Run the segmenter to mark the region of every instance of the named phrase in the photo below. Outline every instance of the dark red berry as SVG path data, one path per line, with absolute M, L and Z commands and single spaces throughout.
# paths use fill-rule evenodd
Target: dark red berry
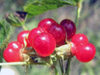
M 51 25 L 54 25 L 52 24 L 57 22 L 50 18 L 46 18 L 42 20 L 41 20 L 38 25 L 38 27 L 41 27 L 47 30 Z
M 47 32 L 48 30 L 48 34 L 49 33 L 53 35 L 53 36 L 56 40 L 56 45 L 59 46 L 64 44 L 65 42 L 66 36 L 66 32 L 62 26 L 56 23 L 53 25 L 49 27 L 51 28 L 48 28 Z
M 23 31 L 19 33 L 17 37 L 17 41 L 21 43 L 21 45 L 22 43 L 24 47 L 26 43 L 27 48 L 28 47 L 30 47 L 30 44 L 28 39 L 29 31 Z
M 22 55 L 21 57 L 20 52 L 21 48 L 20 48 L 9 47 L 5 49 L 3 55 L 4 59 L 8 62 L 18 62 L 22 61 Z
M 90 61 L 95 57 L 96 49 L 94 45 L 90 43 L 89 43 L 82 45 L 78 45 L 77 48 L 76 58 L 81 62 L 89 62 Z
M 37 28 L 35 28 L 31 30 L 29 34 L 28 39 L 31 45 L 32 45 L 33 41 L 34 38 L 41 33 L 46 32 L 45 30 L 39 27 Z
M 38 54 L 40 56 L 45 57 L 51 55 L 54 51 L 56 46 L 56 42 L 54 38 L 51 34 L 47 33 L 41 33 L 41 34 L 35 37 L 33 42 L 32 46 Z
M 21 44 L 17 41 L 12 41 L 14 42 L 10 42 L 8 45 L 8 47 L 16 48 L 17 49 L 22 48 L 22 44 Z
M 72 38 L 72 37 L 76 32 L 76 27 L 73 21 L 72 21 L 68 19 L 65 19 L 61 21 L 60 25 L 62 25 L 65 29 L 67 34 L 67 38 L 68 40 Z
M 72 38 L 72 42 L 76 44 L 76 45 L 80 44 L 84 44 L 88 43 L 88 39 L 87 36 L 81 33 L 77 33 L 79 34 L 75 34 Z

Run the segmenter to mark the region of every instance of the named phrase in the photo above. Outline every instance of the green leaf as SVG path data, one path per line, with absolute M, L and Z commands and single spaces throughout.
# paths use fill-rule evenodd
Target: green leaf
M 18 16 L 11 13 L 12 14 L 9 14 L 6 18 L 6 20 L 10 25 L 18 27 L 22 26 L 24 21 L 19 18 L 21 17 L 18 17 Z
M 1 20 L 0 23 L 0 62 L 4 61 L 3 60 L 3 54 L 2 56 L 3 52 L 4 41 L 8 35 L 8 33 L 10 29 L 9 25 L 7 25 L 9 24 L 4 21 L 6 20 Z M 1 70 L 1 65 L 0 68 Z
M 64 5 L 76 5 L 76 1 L 74 0 L 28 0 L 28 1 L 24 7 L 24 11 L 28 13 L 28 17 L 29 15 L 30 17 L 44 13 L 46 11 L 58 8 Z
M 6 48 L 6 44 L 7 45 L 12 33 L 13 33 L 15 28 L 9 24 L 6 20 L 1 20 L 0 23 L 0 49 L 1 51 L 0 52 L 4 52 L 2 51 Z
M 10 29 L 9 24 L 3 20 L 1 21 L 0 22 L 0 46 L 2 44 L 4 39 L 6 38 Z
M 75 6 L 77 4 L 78 0 L 61 0 L 61 2 L 71 5 Z

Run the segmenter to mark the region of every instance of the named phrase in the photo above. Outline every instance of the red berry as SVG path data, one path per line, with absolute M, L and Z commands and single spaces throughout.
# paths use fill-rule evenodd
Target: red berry
M 21 43 L 21 45 L 22 43 L 24 47 L 25 45 L 25 41 L 28 48 L 29 46 L 30 48 L 29 40 L 27 39 L 28 37 L 29 31 L 23 31 L 19 33 L 17 37 L 17 41 Z
M 47 32 L 48 30 L 48 34 L 49 33 L 53 35 L 53 36 L 56 40 L 56 45 L 59 46 L 64 44 L 65 42 L 66 36 L 66 32 L 62 26 L 56 23 L 53 25 L 49 27 L 51 28 L 48 28 Z
M 54 25 L 52 24 L 57 22 L 50 18 L 46 18 L 42 20 L 41 20 L 38 25 L 38 27 L 41 27 L 47 30 L 51 25 Z
M 86 35 L 79 33 L 80 34 L 75 34 L 72 38 L 72 42 L 77 45 L 80 44 L 84 44 L 88 43 L 88 39 Z
M 74 57 L 75 53 L 76 55 L 77 49 L 76 45 L 72 42 L 71 43 L 71 52 Z
M 21 44 L 17 41 L 12 41 L 14 42 L 10 42 L 8 45 L 8 47 L 16 48 L 17 49 L 22 48 L 22 44 Z
M 90 43 L 89 43 L 82 45 L 78 45 L 77 48 L 76 58 L 81 62 L 87 62 L 91 61 L 94 57 L 96 52 L 96 49 L 94 45 Z
M 20 48 L 9 47 L 5 49 L 3 55 L 4 59 L 8 62 L 18 62 L 22 61 L 22 56 L 21 58 L 20 52 L 21 48 Z
M 51 34 L 47 33 L 41 33 L 41 34 L 35 37 L 33 42 L 32 46 L 39 55 L 40 56 L 45 57 L 51 55 L 54 51 L 56 46 L 56 42 L 54 38 Z
M 33 40 L 35 37 L 41 33 L 46 32 L 45 30 L 39 27 L 37 28 L 35 28 L 31 30 L 29 34 L 28 39 L 31 45 L 32 45 Z
M 72 37 L 76 32 L 76 27 L 73 21 L 72 21 L 68 19 L 65 19 L 61 21 L 60 25 L 62 25 L 65 29 L 67 34 L 67 38 L 68 40 L 72 38 Z

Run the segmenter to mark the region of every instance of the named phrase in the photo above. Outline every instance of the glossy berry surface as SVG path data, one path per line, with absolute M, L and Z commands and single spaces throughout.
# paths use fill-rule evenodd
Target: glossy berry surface
M 17 37 L 17 41 L 22 44 L 23 44 L 24 47 L 26 42 L 26 46 L 29 47 L 30 47 L 30 44 L 28 38 L 29 31 L 23 31 L 19 33 Z
M 77 46 L 72 42 L 71 43 L 71 52 L 73 56 L 76 54 L 77 50 Z
M 41 33 L 41 34 L 35 37 L 34 40 L 33 44 L 32 45 L 35 50 L 38 54 L 40 56 L 45 57 L 51 55 L 54 51 L 56 46 L 56 42 L 54 38 L 51 34 L 47 33 Z
M 45 30 L 39 27 L 37 28 L 35 28 L 30 31 L 28 38 L 30 44 L 32 45 L 33 41 L 34 38 L 38 35 L 44 32 L 47 32 Z
M 8 47 L 13 47 L 11 48 L 17 49 L 22 48 L 22 44 L 21 44 L 17 41 L 12 41 L 14 42 L 10 42 L 8 45 Z
M 50 18 L 46 18 L 42 20 L 41 20 L 38 25 L 38 27 L 41 27 L 47 30 L 49 27 L 55 23 L 57 22 Z
M 18 48 L 8 47 L 4 50 L 3 55 L 4 59 L 8 62 L 18 62 L 22 61 L 22 58 L 20 54 L 20 49 L 22 48 Z
M 84 44 L 88 43 L 88 39 L 87 36 L 81 33 L 77 33 L 79 34 L 75 34 L 72 38 L 72 42 L 76 44 L 76 45 L 80 44 Z
M 87 62 L 91 61 L 94 57 L 96 52 L 96 49 L 94 45 L 90 43 L 83 45 L 78 45 L 77 49 L 76 58 L 81 62 Z
M 61 21 L 60 25 L 61 25 L 65 28 L 67 35 L 67 40 L 71 39 L 72 37 L 76 32 L 76 27 L 73 21 L 72 21 L 68 19 L 65 19 Z
M 47 31 L 48 31 L 48 33 L 52 34 L 56 41 L 56 45 L 59 46 L 64 44 L 65 42 L 66 36 L 66 32 L 62 26 L 56 23 L 57 24 L 55 24 L 51 26 L 50 27 Z

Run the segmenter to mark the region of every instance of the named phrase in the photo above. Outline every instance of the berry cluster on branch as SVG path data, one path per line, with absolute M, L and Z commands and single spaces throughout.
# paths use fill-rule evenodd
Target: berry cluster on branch
M 4 50 L 3 55 L 4 59 L 8 62 L 20 62 L 25 61 L 33 63 L 41 63 L 39 64 L 46 62 L 50 62 L 51 64 L 51 59 L 53 64 L 53 61 L 57 61 L 57 59 L 63 58 L 65 60 L 70 57 L 75 56 L 76 56 L 77 59 L 82 62 L 87 62 L 91 61 L 94 57 L 96 52 L 96 49 L 94 45 L 90 43 L 89 42 L 87 36 L 81 33 L 76 34 L 76 27 L 74 22 L 68 19 L 65 19 L 60 22 L 60 24 L 59 24 L 54 20 L 50 18 L 45 18 L 39 22 L 38 27 L 31 30 L 26 30 L 19 33 L 17 37 L 17 41 L 14 41 L 8 44 L 7 48 Z

